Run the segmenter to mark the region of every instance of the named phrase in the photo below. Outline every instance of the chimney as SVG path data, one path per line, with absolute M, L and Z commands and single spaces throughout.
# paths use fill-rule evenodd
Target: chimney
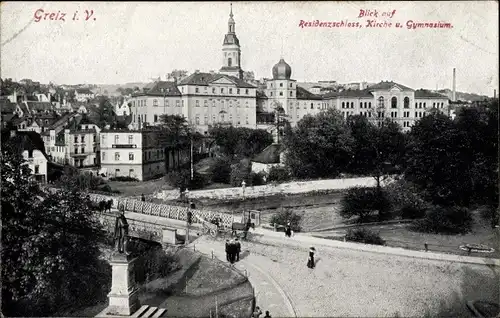
M 494 89 L 494 94 L 493 98 L 496 98 L 496 89 Z
M 452 101 L 456 102 L 456 68 L 453 68 L 453 85 L 452 90 L 453 88 L 452 95 Z
M 364 88 L 364 84 L 365 83 L 361 82 L 359 84 L 359 90 L 363 90 Z

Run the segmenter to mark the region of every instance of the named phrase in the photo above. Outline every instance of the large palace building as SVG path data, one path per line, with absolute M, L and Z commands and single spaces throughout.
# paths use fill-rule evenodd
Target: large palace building
M 292 126 L 307 114 L 316 114 L 330 108 L 337 109 L 346 117 L 352 115 L 363 115 L 380 124 L 382 119 L 389 118 L 399 123 L 407 131 L 419 119 L 432 110 L 448 113 L 449 100 L 446 96 L 422 89 L 416 90 L 392 81 L 383 81 L 364 89 L 334 91 L 324 94 L 315 94 L 297 85 L 297 81 L 292 78 L 292 69 L 282 57 L 272 68 L 272 79 L 265 80 L 263 84 L 255 82 L 249 83 L 244 81 L 241 65 L 242 57 L 239 40 L 236 34 L 236 25 L 231 7 L 227 33 L 224 37 L 222 48 L 222 66 L 219 73 L 205 73 L 197 71 L 179 82 L 158 81 L 150 88 L 139 94 L 134 95 L 130 101 L 133 128 L 137 129 L 149 125 L 157 125 L 162 114 L 175 114 L 182 115 L 201 132 L 206 134 L 210 125 L 221 124 L 231 124 L 236 127 L 261 128 L 272 128 L 276 109 L 283 109 Z

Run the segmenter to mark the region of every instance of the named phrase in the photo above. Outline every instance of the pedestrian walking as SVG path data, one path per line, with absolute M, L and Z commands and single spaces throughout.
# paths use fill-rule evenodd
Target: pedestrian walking
M 307 267 L 312 269 L 313 268 L 315 267 L 314 256 L 315 252 L 315 248 L 313 247 L 311 247 L 309 251 L 309 256 L 308 258 Z
M 272 318 L 268 310 L 267 312 L 266 310 L 265 315 L 263 318 Z
M 236 245 L 234 240 L 231 240 L 229 244 L 229 255 L 230 263 L 234 265 L 236 253 Z
M 226 239 L 225 247 L 226 259 L 228 261 L 230 261 L 230 243 L 228 239 Z
M 256 306 L 256 307 L 252 315 L 252 318 L 259 318 L 262 313 L 262 312 L 259 306 Z
M 141 194 L 141 201 L 144 202 L 146 201 L 144 194 Z
M 237 237 L 235 240 L 235 251 L 236 261 L 238 262 L 240 260 L 241 244 L 238 239 Z
M 285 228 L 285 236 L 287 237 L 291 237 L 292 232 L 291 228 L 291 224 L 292 223 L 288 222 Z

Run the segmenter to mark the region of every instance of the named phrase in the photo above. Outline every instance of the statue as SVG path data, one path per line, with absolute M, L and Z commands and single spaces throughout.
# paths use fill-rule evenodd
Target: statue
M 131 254 L 127 251 L 128 235 L 128 223 L 126 218 L 124 214 L 125 212 L 125 208 L 123 204 L 119 208 L 119 214 L 116 219 L 115 226 L 114 238 L 115 242 L 115 250 L 119 253 L 124 253 L 127 255 Z

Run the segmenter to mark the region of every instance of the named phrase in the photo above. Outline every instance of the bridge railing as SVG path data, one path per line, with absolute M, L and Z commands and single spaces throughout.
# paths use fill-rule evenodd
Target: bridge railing
M 129 232 L 131 235 L 153 241 L 161 241 L 163 229 L 166 227 L 163 225 L 150 222 L 131 219 L 127 219 L 129 227 Z M 113 233 L 116 219 L 116 215 L 101 213 L 99 216 L 100 221 L 104 228 L 104 229 Z
M 221 218 L 224 226 L 230 227 L 233 222 L 233 216 L 227 213 L 210 211 L 195 209 L 190 209 L 187 207 L 178 206 L 149 202 L 123 197 L 113 197 L 92 193 L 88 194 L 92 201 L 97 203 L 103 201 L 113 200 L 111 208 L 116 209 L 123 204 L 125 207 L 125 211 L 166 218 L 184 221 L 187 219 L 187 212 L 189 211 L 205 220 L 211 220 L 215 217 Z M 192 219 L 194 223 L 200 223 L 200 221 L 194 217 Z

